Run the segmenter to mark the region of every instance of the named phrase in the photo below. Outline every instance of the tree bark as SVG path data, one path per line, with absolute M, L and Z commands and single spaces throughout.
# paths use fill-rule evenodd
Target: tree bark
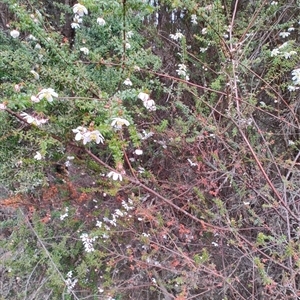
M 6 4 L 0 2 L 0 29 L 3 30 L 7 30 L 7 25 L 9 22 L 9 12 L 7 4 Z

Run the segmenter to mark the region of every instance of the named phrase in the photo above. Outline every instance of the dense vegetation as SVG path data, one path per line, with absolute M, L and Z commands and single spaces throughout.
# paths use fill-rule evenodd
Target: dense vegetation
M 178 299 L 298 299 L 300 287 L 300 239 L 299 102 L 300 72 L 299 66 L 300 1 L 164 0 L 160 1 L 126 0 L 39 1 L 33 0 L 1 0 L 0 5 L 0 235 L 1 280 L 0 299 Z

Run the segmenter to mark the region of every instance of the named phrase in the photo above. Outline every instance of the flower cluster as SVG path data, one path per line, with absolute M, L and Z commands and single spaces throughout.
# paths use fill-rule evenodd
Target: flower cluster
M 123 210 L 119 209 L 115 209 L 114 213 L 112 214 L 112 218 L 110 219 L 106 217 L 104 217 L 102 223 L 101 221 L 97 221 L 96 226 L 100 228 L 104 227 L 106 230 L 110 230 L 110 228 L 107 224 L 103 225 L 103 222 L 104 222 L 111 225 L 115 227 L 117 226 L 117 220 L 118 218 L 128 216 L 128 212 L 135 209 L 134 205 L 133 207 L 133 202 L 129 197 L 128 202 L 127 204 L 127 202 L 123 200 L 122 203 Z M 107 238 L 107 235 L 103 237 Z
M 284 38 L 288 37 L 291 33 L 291 31 L 294 31 L 294 28 L 292 27 L 287 30 L 289 31 L 280 32 L 279 35 L 280 37 Z
M 279 35 L 280 37 L 285 38 L 289 36 L 290 34 L 290 32 L 280 32 Z
M 293 80 L 295 85 L 300 85 L 300 69 L 296 69 L 292 71 L 292 76 L 293 74 L 292 80 Z
M 94 252 L 95 250 L 93 246 L 93 241 L 94 243 L 97 238 L 98 238 L 97 236 L 91 237 L 89 237 L 87 233 L 82 233 L 84 234 L 81 234 L 80 238 L 84 245 L 85 250 L 87 253 Z
M 169 35 L 171 39 L 175 40 L 176 41 L 177 41 L 183 38 L 184 36 L 181 32 L 177 31 L 175 34 L 171 34 Z
M 115 181 L 119 180 L 122 181 L 123 179 L 121 174 L 119 173 L 117 173 L 113 171 L 110 172 L 106 175 L 108 176 L 106 177 L 111 178 Z
M 64 220 L 67 216 L 68 218 L 68 213 L 69 209 L 67 206 L 65 209 L 65 213 L 61 215 L 60 216 L 60 220 Z
M 76 158 L 73 156 L 67 156 L 67 161 L 66 159 L 65 165 L 67 168 L 71 166 L 72 163 L 70 162 Z
M 19 115 L 28 123 L 36 126 L 40 126 L 46 123 L 47 123 L 48 119 L 39 119 L 32 116 L 24 112 Z
M 82 140 L 84 145 L 88 144 L 87 143 L 95 141 L 97 143 L 95 144 L 103 143 L 104 139 L 104 138 L 101 133 L 97 130 L 89 130 L 86 128 L 82 126 L 80 126 L 75 129 L 72 129 L 73 133 L 75 133 L 75 140 L 78 141 Z
M 286 58 L 284 59 L 288 59 L 292 56 L 296 55 L 297 53 L 298 52 L 291 50 L 293 51 L 288 51 L 288 49 L 287 49 L 289 45 L 287 41 L 277 48 L 274 48 L 271 52 L 271 57 L 275 57 L 278 56 Z
M 148 131 L 148 133 L 144 130 L 141 131 L 143 132 L 138 134 L 141 139 L 144 140 L 145 140 L 153 136 L 154 134 L 154 133 L 150 131 L 149 133 Z
M 73 22 L 71 23 L 71 27 L 74 29 L 80 28 L 80 24 L 82 23 L 82 17 L 81 19 L 79 15 L 75 15 L 73 19 Z
M 299 85 L 300 85 L 300 68 L 293 70 L 291 73 L 293 77 L 292 78 L 294 85 L 292 85 L 288 86 L 288 90 L 291 92 L 299 89 L 300 88 L 296 86 Z
M 185 64 L 180 64 L 178 65 L 179 69 L 176 70 L 177 74 L 180 76 L 184 77 L 186 81 L 187 80 L 188 81 L 189 79 L 189 75 L 187 73 L 187 68 Z
M 81 4 L 78 3 L 73 6 L 73 11 L 75 15 L 74 16 L 72 24 L 71 22 L 71 26 L 73 29 L 77 29 L 80 28 L 80 24 L 82 23 L 82 18 L 83 16 L 88 14 L 87 8 Z
M 197 15 L 193 14 L 191 16 L 191 23 L 195 25 L 198 23 L 197 20 Z
M 154 100 L 150 99 L 150 95 L 146 93 L 142 92 L 141 91 L 138 95 L 138 98 L 143 101 L 143 104 L 145 108 L 151 111 L 155 111 L 156 110 L 156 106 Z
M 73 276 L 72 271 L 69 271 L 67 274 L 67 280 L 66 278 L 65 283 L 67 287 L 67 292 L 70 293 L 71 293 L 71 292 L 75 286 L 78 280 L 76 279 L 73 280 L 72 277 Z
M 125 47 L 126 49 L 130 49 L 131 47 L 131 45 L 128 40 L 129 39 L 133 36 L 133 32 L 132 31 L 128 31 L 126 34 L 126 37 L 124 43 L 125 41 Z

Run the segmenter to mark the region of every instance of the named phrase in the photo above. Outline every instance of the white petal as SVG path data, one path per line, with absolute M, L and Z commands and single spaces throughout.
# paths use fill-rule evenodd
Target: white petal
M 136 149 L 135 152 L 136 155 L 142 155 L 143 154 L 143 150 L 139 149 Z
M 149 100 L 150 97 L 149 94 L 143 93 L 145 92 L 141 92 L 138 94 L 138 98 L 142 100 L 142 101 L 146 101 Z
M 81 133 L 79 132 L 77 132 L 76 136 L 75 134 L 75 139 L 76 141 L 80 141 L 83 137 Z M 73 132 L 74 132 L 74 131 L 73 130 Z

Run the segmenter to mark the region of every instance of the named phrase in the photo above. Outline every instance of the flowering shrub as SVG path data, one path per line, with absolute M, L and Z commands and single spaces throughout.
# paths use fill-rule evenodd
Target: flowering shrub
M 278 1 L 232 1 L 232 7 L 225 1 L 163 1 L 158 8 L 143 1 L 83 1 L 70 4 L 37 2 L 11 1 L 3 1 L 10 15 L 6 27 L 0 31 L 0 127 L 1 131 L 0 166 L 0 203 L 5 211 L 0 222 L 3 233 L 1 248 L 7 255 L 0 276 L 11 288 L 3 292 L 3 298 L 128 299 L 282 299 L 299 297 L 299 173 L 297 168 L 299 157 L 299 107 L 297 103 L 300 80 L 298 61 L 298 7 Z

